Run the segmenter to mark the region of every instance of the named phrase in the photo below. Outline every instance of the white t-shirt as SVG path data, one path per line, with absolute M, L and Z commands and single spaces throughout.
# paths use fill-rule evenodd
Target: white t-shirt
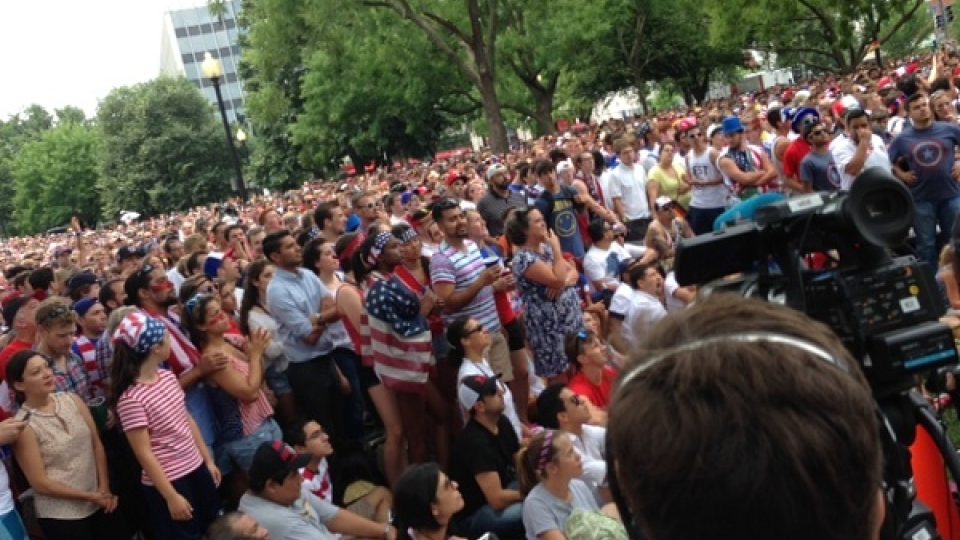
M 675 273 L 672 271 L 667 274 L 664 282 L 665 298 L 665 306 L 668 313 L 673 313 L 684 309 L 688 306 L 683 302 L 675 297 L 674 293 L 681 287 L 676 280 Z
M 845 135 L 833 140 L 830 149 L 837 168 L 841 176 L 841 189 L 846 191 L 850 189 L 856 177 L 844 172 L 847 165 L 852 161 L 857 149 L 857 144 L 849 137 Z M 885 144 L 879 136 L 871 134 L 871 143 L 862 171 L 875 166 L 884 168 L 885 171 L 890 171 L 892 167 Z
M 633 290 L 628 284 L 622 283 L 615 291 L 611 299 L 609 309 L 610 314 L 617 318 L 624 320 L 629 310 Z
M 625 219 L 629 221 L 644 218 L 650 218 L 650 209 L 646 194 L 646 174 L 643 166 L 637 163 L 631 166 L 627 166 L 622 163 L 611 171 L 609 191 L 611 199 L 620 198 L 624 208 Z
M 172 266 L 166 273 L 166 277 L 173 285 L 175 294 L 179 294 L 180 288 L 182 284 L 185 280 L 184 276 L 181 275 L 176 266 Z
M 622 333 L 625 341 L 631 347 L 637 346 L 640 342 L 659 321 L 667 315 L 667 311 L 659 299 L 643 291 L 634 289 L 631 294 L 630 303 L 622 328 Z
M 624 247 L 614 240 L 608 249 L 601 249 L 595 244 L 587 251 L 584 257 L 583 264 L 585 273 L 591 284 L 598 281 L 608 282 L 612 281 L 619 282 L 619 263 L 624 260 L 630 258 L 630 255 Z
M 495 376 L 494 372 L 485 358 L 481 363 L 477 363 L 465 358 L 462 363 L 458 371 L 457 380 L 459 385 L 464 378 L 471 375 L 481 375 L 489 377 Z M 504 393 L 505 415 L 508 419 L 515 430 L 518 440 L 523 438 L 522 424 L 519 419 L 512 395 L 508 385 L 502 384 Z M 468 418 L 467 412 L 461 409 L 465 422 Z
M 581 456 L 583 465 L 583 473 L 580 478 L 593 488 L 603 485 L 606 479 L 607 469 L 605 450 L 606 429 L 604 427 L 589 425 L 582 425 L 582 436 L 569 433 L 573 445 Z

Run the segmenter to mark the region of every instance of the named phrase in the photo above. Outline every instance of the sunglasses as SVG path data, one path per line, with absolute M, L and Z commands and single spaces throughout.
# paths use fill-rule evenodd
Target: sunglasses
M 374 203 L 369 203 L 365 205 L 361 205 L 356 208 L 360 209 L 366 209 L 368 210 L 376 208 L 376 204 Z
M 697 132 L 695 133 L 690 133 L 688 134 L 688 138 L 694 139 L 692 138 L 697 138 L 703 135 L 703 133 Z
M 44 325 L 46 322 L 56 320 L 65 316 L 66 314 L 71 313 L 71 308 L 64 306 L 58 306 L 46 313 L 41 317 L 37 317 L 37 324 Z
M 468 337 L 476 333 L 481 332 L 485 332 L 486 330 L 482 325 L 478 325 L 478 326 L 474 328 L 469 330 L 465 330 L 463 335 L 464 337 Z
M 810 132 L 810 135 L 822 135 L 826 133 L 826 131 L 822 129 L 815 129 Z

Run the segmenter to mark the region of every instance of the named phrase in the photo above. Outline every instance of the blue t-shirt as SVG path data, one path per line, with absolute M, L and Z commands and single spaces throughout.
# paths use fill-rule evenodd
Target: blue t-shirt
M 900 159 L 905 159 L 910 171 L 917 174 L 917 183 L 909 187 L 915 200 L 930 201 L 938 201 L 960 197 L 960 185 L 952 178 L 952 171 L 955 161 L 955 148 L 960 146 L 960 127 L 944 122 L 934 122 L 931 127 L 919 131 L 912 126 L 906 126 L 898 137 L 893 140 L 888 151 L 890 162 L 895 166 Z
M 835 191 L 841 188 L 841 178 L 833 157 L 831 152 L 828 151 L 822 154 L 812 151 L 801 161 L 800 168 L 800 180 L 805 183 L 812 184 L 813 190 L 818 192 L 823 191 Z
M 574 189 L 568 186 L 561 186 L 560 192 L 555 194 L 547 191 L 542 192 L 534 205 L 543 215 L 549 228 L 557 235 L 563 253 L 569 253 L 578 259 L 582 259 L 585 253 L 584 245 L 577 218 L 575 197 L 577 193 Z
M 354 232 L 360 227 L 361 223 L 361 219 L 357 213 L 352 213 L 348 218 L 346 225 L 346 232 Z

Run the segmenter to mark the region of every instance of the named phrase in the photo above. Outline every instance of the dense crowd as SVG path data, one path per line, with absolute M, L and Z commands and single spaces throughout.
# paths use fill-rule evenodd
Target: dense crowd
M 811 80 L 667 113 L 579 126 L 557 137 L 544 137 L 501 156 L 480 151 L 433 164 L 404 164 L 334 182 L 308 182 L 301 189 L 89 230 L 76 218 L 66 232 L 2 240 L 2 315 L 7 331 L 0 343 L 0 441 L 8 446 L 0 476 L 0 530 L 19 540 L 29 531 L 47 538 L 265 538 L 473 538 L 625 538 L 627 534 L 609 488 L 606 454 L 608 410 L 618 377 L 670 313 L 684 314 L 697 298 L 697 288 L 676 283 L 673 256 L 680 240 L 709 232 L 737 219 L 741 203 L 762 195 L 780 199 L 817 191 L 849 190 L 864 170 L 879 166 L 908 185 L 915 202 L 914 244 L 918 257 L 938 269 L 951 307 L 960 308 L 953 230 L 960 203 L 960 131 L 954 54 L 940 54 L 883 69 L 868 66 L 854 75 Z

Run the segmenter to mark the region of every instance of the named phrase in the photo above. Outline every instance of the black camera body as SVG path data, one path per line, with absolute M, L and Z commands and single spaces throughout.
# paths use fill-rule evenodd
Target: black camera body
M 911 256 L 891 257 L 890 250 L 902 246 L 913 222 L 914 208 L 910 192 L 887 171 L 874 167 L 860 174 L 849 193 L 817 193 L 796 197 L 756 209 L 754 222 L 735 224 L 711 234 L 680 240 L 676 257 L 676 280 L 682 285 L 707 283 L 706 290 L 725 290 L 786 304 L 831 327 L 859 362 L 877 398 L 905 391 L 915 384 L 913 375 L 958 362 L 955 344 L 951 330 L 937 321 L 945 309 L 931 269 Z

